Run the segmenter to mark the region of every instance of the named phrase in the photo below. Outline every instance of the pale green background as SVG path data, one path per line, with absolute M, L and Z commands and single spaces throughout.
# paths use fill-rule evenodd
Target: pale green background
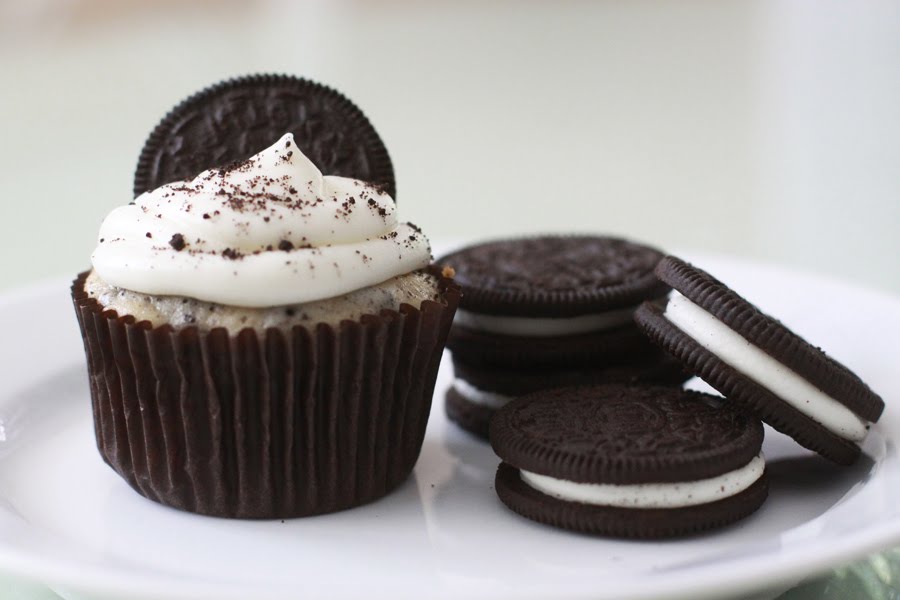
M 717 251 L 791 264 L 900 293 L 900 3 L 894 0 L 732 2 L 675 0 L 604 2 L 414 2 L 401 0 L 293 2 L 148 2 L 100 0 L 0 0 L 0 229 L 4 288 L 49 275 L 73 273 L 86 266 L 99 222 L 110 209 L 129 200 L 136 157 L 149 130 L 171 105 L 196 89 L 224 77 L 255 71 L 282 71 L 310 76 L 341 89 L 365 109 L 385 139 L 396 165 L 401 211 L 434 237 L 487 236 L 520 231 L 575 229 L 618 232 L 669 247 Z
M 298 73 L 338 87 L 361 105 L 382 134 L 396 162 L 401 212 L 435 238 L 481 237 L 537 230 L 614 232 L 669 247 L 728 253 L 800 267 L 900 294 L 900 1 L 748 1 L 638 0 L 617 2 L 416 2 L 401 0 L 310 2 L 150 2 L 99 0 L 0 1 L 0 290 L 54 275 L 73 274 L 87 266 L 99 222 L 112 207 L 129 201 L 133 168 L 145 135 L 168 108 L 186 95 L 221 78 L 257 71 Z M 793 598 L 866 596 L 897 599 L 891 555 L 841 572 L 839 576 L 794 592 Z M 2 599 L 52 597 L 11 583 L 0 589 Z

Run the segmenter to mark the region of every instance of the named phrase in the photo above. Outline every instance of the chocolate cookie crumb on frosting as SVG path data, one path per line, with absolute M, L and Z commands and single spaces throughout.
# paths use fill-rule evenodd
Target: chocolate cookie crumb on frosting
M 652 340 L 671 353 L 689 370 L 699 376 L 737 405 L 752 412 L 777 429 L 791 436 L 802 445 L 840 464 L 855 462 L 871 423 L 877 421 L 884 407 L 883 400 L 848 369 L 792 332 L 780 322 L 764 313 L 709 274 L 670 255 L 660 262 L 656 272 L 660 279 L 677 290 L 665 304 L 646 303 L 637 311 L 636 321 Z
M 737 521 L 758 509 L 768 493 L 762 450 L 763 430 L 759 420 L 730 408 L 714 396 L 667 387 L 609 385 L 561 389 L 525 396 L 498 410 L 491 423 L 491 445 L 503 462 L 498 469 L 495 488 L 501 500 L 511 509 L 528 518 L 559 527 L 591 533 L 621 537 L 657 538 L 691 534 Z

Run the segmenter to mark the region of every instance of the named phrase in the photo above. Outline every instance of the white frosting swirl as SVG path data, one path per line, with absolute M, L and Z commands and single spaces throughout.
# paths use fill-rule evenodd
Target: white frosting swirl
M 424 267 L 432 260 L 428 240 L 413 224 L 397 222 L 394 200 L 374 186 L 358 180 L 335 176 L 323 176 L 313 163 L 300 152 L 289 132 L 273 145 L 240 164 L 204 171 L 191 181 L 170 183 L 141 195 L 133 203 L 113 210 L 102 224 L 91 263 L 102 279 L 115 286 L 148 294 L 185 296 L 234 306 L 263 307 L 302 303 L 336 297 Z

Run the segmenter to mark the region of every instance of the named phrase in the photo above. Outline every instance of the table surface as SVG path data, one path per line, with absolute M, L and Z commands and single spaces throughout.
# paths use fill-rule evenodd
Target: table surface
M 0 195 L 1 291 L 52 275 L 75 273 L 86 266 L 100 221 L 109 210 L 130 200 L 131 179 L 138 152 L 149 130 L 172 105 L 193 91 L 222 78 L 253 72 L 287 72 L 311 77 L 341 89 L 366 111 L 389 147 L 397 171 L 400 213 L 436 238 L 486 237 L 546 230 L 611 232 L 665 246 L 726 253 L 797 266 L 896 293 L 900 291 L 900 3 L 884 0 L 814 2 L 663 0 L 584 2 L 515 2 L 303 1 L 112 3 L 100 0 L 42 0 L 26 3 L 0 2 Z M 888 552 L 791 591 L 785 598 L 897 597 L 898 553 Z M 55 599 L 47 590 L 3 579 L 2 598 Z

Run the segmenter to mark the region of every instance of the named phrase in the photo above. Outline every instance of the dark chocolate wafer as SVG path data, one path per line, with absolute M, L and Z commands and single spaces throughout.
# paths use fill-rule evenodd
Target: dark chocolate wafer
M 455 356 L 453 357 L 454 375 L 481 390 L 512 396 L 519 396 L 547 389 L 611 383 L 654 383 L 680 385 L 693 376 L 684 370 L 681 364 L 667 353 L 661 351 L 650 354 L 642 360 L 622 364 L 577 366 L 569 366 L 547 369 L 517 369 L 471 365 Z
M 445 411 L 449 419 L 464 430 L 484 440 L 488 439 L 490 421 L 495 412 L 494 408 L 471 402 L 461 395 L 452 385 L 445 394 Z
M 454 354 L 470 364 L 513 368 L 532 367 L 550 368 L 577 365 L 606 365 L 621 364 L 655 355 L 656 349 L 635 325 L 628 325 L 609 330 L 574 335 L 543 337 L 504 335 L 474 330 L 455 324 L 448 340 L 448 347 Z
M 220 82 L 189 97 L 169 112 L 151 133 L 141 153 L 135 175 L 134 196 L 170 182 L 187 179 L 207 169 L 245 160 L 269 146 L 287 132 L 292 132 L 297 145 L 324 174 L 353 177 L 382 187 L 396 200 L 396 188 L 392 163 L 385 146 L 374 128 L 359 108 L 339 92 L 309 80 L 285 75 L 264 74 L 241 77 Z
M 497 494 L 508 507 L 531 519 L 580 531 L 627 537 L 661 537 L 690 534 L 738 520 L 756 510 L 766 498 L 767 484 L 760 451 L 764 433 L 759 420 L 733 409 L 714 396 L 668 387 L 608 385 L 550 390 L 523 397 L 498 410 L 492 421 L 490 433 L 492 448 L 503 461 L 496 478 Z M 557 489 L 540 488 L 550 481 Z
M 547 236 L 501 240 L 473 245 L 445 256 L 436 262 L 456 269 L 456 279 L 464 290 L 462 309 L 486 315 L 562 318 L 635 307 L 643 300 L 661 296 L 669 289 L 653 276 L 653 270 L 662 255 L 657 249 L 618 238 L 605 236 Z

